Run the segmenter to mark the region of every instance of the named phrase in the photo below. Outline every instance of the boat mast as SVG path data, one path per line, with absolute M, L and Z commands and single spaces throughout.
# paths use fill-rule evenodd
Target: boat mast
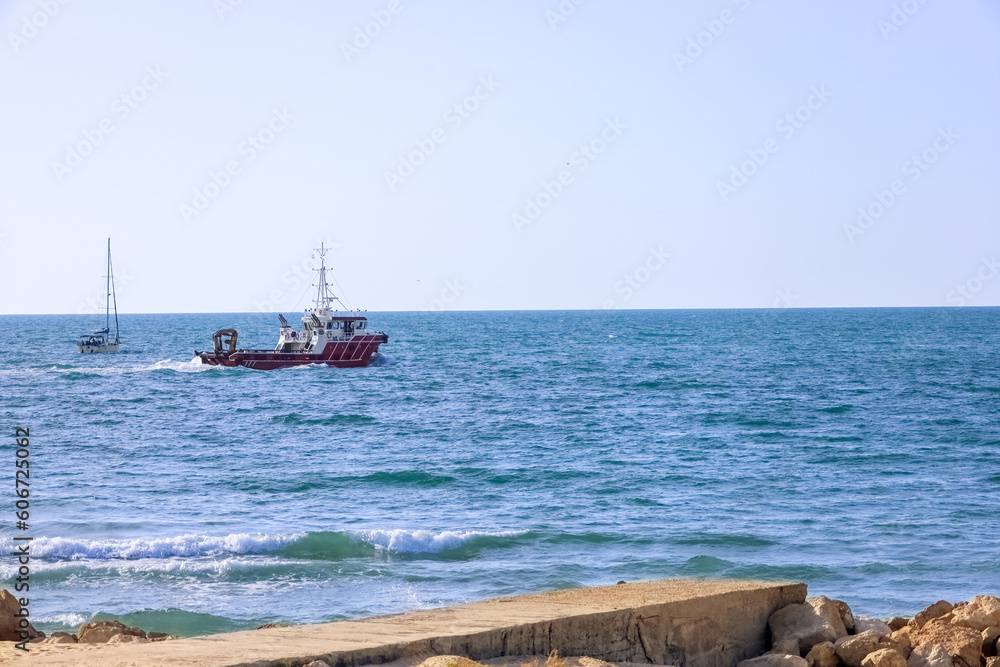
M 105 308 L 106 314 L 106 322 L 105 331 L 109 333 L 110 305 L 110 278 L 111 274 L 110 253 L 110 238 L 108 238 L 107 274 L 106 275 L 106 304 Z
M 337 301 L 343 305 L 339 298 L 333 294 L 328 283 L 326 278 L 325 255 L 329 250 L 325 248 L 325 244 L 321 242 L 321 247 L 314 250 L 319 254 L 321 261 L 321 268 L 315 269 L 319 274 L 319 279 L 316 285 L 317 291 L 315 302 L 315 308 L 330 308 L 333 301 Z
M 108 240 L 108 279 L 110 283 L 110 295 L 113 300 L 116 325 L 116 330 L 115 343 L 119 343 L 119 325 L 118 321 L 116 297 L 114 284 L 113 271 L 110 248 L 110 237 Z

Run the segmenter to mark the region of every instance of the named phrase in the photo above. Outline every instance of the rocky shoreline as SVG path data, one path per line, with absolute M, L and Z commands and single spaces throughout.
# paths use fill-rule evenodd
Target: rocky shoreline
M 993 596 L 977 596 L 970 601 L 953 604 L 943 600 L 936 602 L 911 618 L 896 617 L 886 621 L 864 617 L 855 618 L 846 602 L 820 596 L 808 599 L 805 603 L 789 605 L 772 614 L 768 621 L 772 649 L 764 655 L 740 662 L 737 667 L 1000 667 L 1000 645 L 1000 598 Z
M 48 636 L 43 632 L 39 631 L 28 621 L 20 615 L 21 605 L 17 598 L 6 589 L 1 589 L 0 594 L 0 641 L 9 642 L 22 642 L 26 640 L 32 643 L 50 644 L 105 643 L 111 644 L 124 643 L 139 643 L 161 641 L 171 638 L 166 633 L 150 632 L 127 626 L 117 621 L 92 621 L 81 626 L 77 633 L 55 632 Z

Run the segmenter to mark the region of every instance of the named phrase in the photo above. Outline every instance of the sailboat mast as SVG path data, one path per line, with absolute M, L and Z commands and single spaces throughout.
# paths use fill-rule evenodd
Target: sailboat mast
M 110 309 L 110 301 L 111 291 L 110 287 L 111 271 L 110 242 L 110 237 L 108 243 L 107 269 L 106 282 L 106 325 L 105 329 L 109 331 Z
M 113 301 L 114 307 L 116 327 L 115 343 L 119 343 L 119 329 L 116 297 L 113 273 L 113 267 L 111 259 L 110 246 L 110 239 L 109 237 L 108 246 L 108 272 L 111 290 L 111 297 Z

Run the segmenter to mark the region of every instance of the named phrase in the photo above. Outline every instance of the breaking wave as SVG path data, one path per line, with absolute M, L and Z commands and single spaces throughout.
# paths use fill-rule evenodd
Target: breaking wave
M 49 559 L 100 559 L 104 560 L 211 556 L 262 553 L 271 553 L 300 538 L 304 534 L 280 535 L 256 534 L 233 534 L 225 536 L 213 536 L 190 534 L 175 537 L 161 538 L 114 539 L 50 538 L 37 538 L 31 548 L 34 555 Z
M 336 559 L 371 556 L 378 552 L 409 554 L 437 554 L 451 551 L 474 552 L 481 549 L 502 546 L 510 538 L 525 534 L 520 531 L 439 531 L 394 529 L 390 530 L 373 529 L 354 531 L 325 531 L 289 534 L 235 534 L 216 536 L 190 534 L 173 537 L 125 539 L 39 538 L 33 543 L 32 552 L 35 556 L 52 561 L 165 559 L 170 558 L 227 557 L 238 555 L 271 554 L 295 558 L 318 559 Z

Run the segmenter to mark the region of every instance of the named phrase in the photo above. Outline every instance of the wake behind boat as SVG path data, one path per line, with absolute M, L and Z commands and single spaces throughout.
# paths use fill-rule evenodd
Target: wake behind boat
M 114 287 L 110 245 L 110 237 L 108 243 L 106 286 L 106 302 L 105 306 L 106 318 L 105 327 L 97 330 L 91 334 L 83 335 L 77 343 L 78 348 L 81 353 L 110 353 L 119 351 L 119 332 L 116 297 Z M 110 315 L 112 304 L 114 309 L 116 330 L 113 342 L 110 338 Z
M 306 310 L 302 319 L 302 332 L 294 330 L 280 314 L 279 341 L 273 350 L 253 349 L 237 349 L 238 333 L 233 329 L 222 329 L 213 334 L 214 352 L 194 352 L 205 364 L 225 366 L 243 366 L 254 369 L 265 370 L 312 364 L 323 364 L 336 367 L 367 367 L 381 344 L 389 342 L 384 332 L 369 333 L 367 318 L 356 311 L 340 311 L 332 308 L 334 302 L 344 305 L 331 291 L 326 278 L 325 255 L 328 251 L 322 244 L 318 251 L 321 263 L 314 308 Z

